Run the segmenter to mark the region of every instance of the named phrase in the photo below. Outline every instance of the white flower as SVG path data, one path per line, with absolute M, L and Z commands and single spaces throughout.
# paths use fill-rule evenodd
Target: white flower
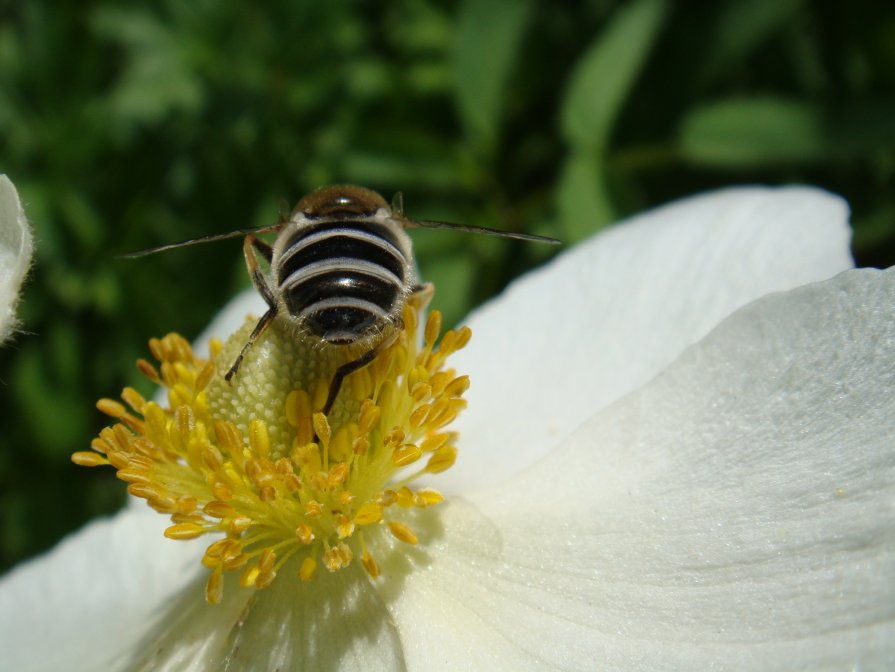
M 12 571 L 0 584 L 0 669 L 21 670 L 157 669 L 188 670 L 249 669 L 509 669 L 888 669 L 895 665 L 895 325 L 895 271 L 849 271 L 847 206 L 835 197 L 808 188 L 727 190 L 653 210 L 585 243 L 520 281 L 470 318 L 474 341 L 451 362 L 472 377 L 468 410 L 458 423 L 460 458 L 438 483 L 449 495 L 428 530 L 425 549 L 382 564 L 384 580 L 370 584 L 361 572 L 331 574 L 307 585 L 293 580 L 213 606 L 202 602 L 203 579 L 194 568 L 203 547 L 163 540 L 164 518 L 141 507 L 92 524 L 45 556 Z
M 32 249 L 32 239 L 30 229 L 15 188 L 10 180 L 4 175 L 0 174 L 0 344 L 9 337 L 16 325 L 15 312 L 19 291 L 30 264 Z

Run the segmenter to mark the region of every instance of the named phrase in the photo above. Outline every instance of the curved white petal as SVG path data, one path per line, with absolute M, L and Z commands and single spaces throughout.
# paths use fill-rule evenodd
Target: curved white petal
M 139 672 L 222 672 L 230 670 L 329 670 L 345 672 L 383 670 L 399 672 L 405 668 L 399 639 L 383 603 L 359 565 L 334 574 L 323 571 L 307 584 L 299 581 L 294 563 L 285 565 L 273 586 L 258 592 L 239 588 L 235 577 L 229 577 L 222 604 L 212 606 L 205 603 L 203 585 L 199 582 L 166 606 L 160 627 L 137 646 L 129 659 L 124 660 L 121 669 Z
M 514 464 L 526 465 L 550 451 L 596 410 L 645 383 L 736 308 L 767 293 L 827 278 L 851 266 L 847 205 L 840 198 L 816 189 L 798 187 L 778 189 L 758 188 L 730 189 L 691 198 L 642 214 L 576 247 L 549 265 L 516 281 L 504 294 L 471 315 L 472 343 L 452 360 L 452 365 L 471 376 L 472 385 L 466 396 L 470 405 L 454 426 L 462 435 L 457 466 L 432 481 L 438 487 L 461 492 L 513 474 Z
M 137 644 L 160 613 L 160 607 L 204 570 L 199 563 L 204 548 L 200 542 L 173 542 L 163 537 L 163 530 L 171 521 L 144 506 L 140 508 L 131 507 L 111 518 L 97 521 L 64 540 L 50 552 L 15 569 L 0 579 L 0 632 L 3 638 L 0 648 L 0 670 L 14 670 L 18 672 L 67 670 L 88 672 L 111 669 L 112 663 Z
M 20 287 L 30 265 L 33 246 L 30 229 L 15 188 L 6 175 L 0 175 L 0 344 L 7 339 L 15 325 L 15 309 Z
M 544 461 L 492 493 L 481 492 L 447 509 L 442 540 L 428 569 L 411 573 L 391 604 L 410 669 L 619 669 L 878 670 L 895 668 L 895 324 L 895 272 L 851 271 L 830 281 L 765 298 L 737 312 L 652 382 L 595 416 Z

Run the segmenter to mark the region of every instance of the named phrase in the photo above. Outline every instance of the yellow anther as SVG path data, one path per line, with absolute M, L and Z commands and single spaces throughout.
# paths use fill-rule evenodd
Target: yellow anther
M 434 345 L 442 328 L 442 316 L 440 311 L 435 310 L 430 313 L 426 323 L 425 334 L 425 340 L 426 346 L 430 347 Z
M 435 505 L 443 501 L 444 499 L 443 495 L 436 490 L 429 488 L 424 488 L 416 491 L 415 502 L 416 506 L 423 508 Z
M 241 516 L 237 516 L 229 520 L 227 527 L 227 531 L 234 534 L 239 534 L 250 528 L 254 522 L 253 518 L 243 515 Z
M 469 342 L 471 338 L 472 334 L 471 329 L 467 326 L 463 326 L 459 331 L 459 337 L 456 345 L 455 346 L 456 350 L 459 350 L 465 347 Z
M 432 452 L 444 445 L 451 439 L 451 433 L 438 433 L 428 436 L 420 445 L 422 452 Z
M 301 481 L 299 477 L 294 473 L 290 473 L 284 477 L 284 484 L 287 490 L 291 493 L 295 493 L 301 489 Z
M 111 462 L 99 453 L 87 451 L 81 451 L 73 454 L 71 457 L 72 462 L 80 466 L 91 467 L 107 465 Z
M 336 526 L 336 531 L 339 538 L 344 539 L 351 536 L 353 533 L 355 528 L 354 523 L 349 520 L 348 517 L 343 514 L 339 514 L 337 517 Z
M 315 536 L 311 527 L 305 523 L 301 523 L 296 529 L 296 535 L 301 542 L 303 544 L 307 545 L 311 543 L 315 540 Z
M 213 500 L 203 506 L 203 511 L 211 517 L 221 519 L 233 516 L 236 514 L 235 509 L 229 504 L 225 502 L 217 500 Z
M 469 388 L 470 382 L 469 376 L 464 375 L 456 378 L 450 382 L 444 390 L 444 396 L 449 397 L 459 397 Z
M 101 412 L 116 419 L 121 417 L 127 413 L 126 408 L 119 402 L 109 399 L 101 399 L 96 403 L 96 408 Z
M 270 440 L 266 425 L 261 420 L 253 419 L 249 426 L 249 440 L 250 446 L 254 454 L 260 457 L 267 457 L 270 452 Z
M 255 564 L 247 565 L 240 576 L 240 580 L 239 582 L 242 587 L 250 587 L 254 586 L 260 573 L 259 567 Z
M 329 455 L 331 461 L 345 461 L 350 459 L 352 452 L 352 440 L 357 434 L 357 426 L 353 423 L 349 423 L 337 430 L 334 435 L 329 447 Z
M 271 569 L 266 571 L 260 570 L 255 582 L 255 587 L 258 589 L 263 589 L 269 587 L 273 582 L 277 574 L 275 570 Z
M 136 363 L 138 371 L 152 382 L 156 384 L 160 384 L 161 380 L 158 372 L 154 366 L 146 360 L 142 359 L 138 359 Z
M 405 444 L 394 451 L 392 458 L 393 464 L 398 467 L 402 467 L 411 464 L 420 458 L 422 454 L 422 452 L 419 447 L 413 444 Z
M 127 489 L 129 493 L 137 497 L 151 501 L 163 498 L 164 496 L 160 489 L 160 486 L 154 484 L 140 483 L 131 483 Z
M 205 389 L 216 371 L 212 361 L 208 361 L 202 369 L 200 370 L 195 382 L 194 386 L 197 392 L 199 392 Z
M 145 399 L 138 391 L 131 387 L 127 387 L 122 392 L 122 398 L 136 413 L 142 413 L 142 410 L 146 403 Z
M 205 555 L 212 558 L 221 558 L 232 542 L 230 539 L 221 539 L 209 545 L 206 550 Z
M 223 596 L 223 576 L 221 567 L 216 567 L 209 576 L 206 586 L 205 593 L 206 601 L 210 604 L 219 604 Z
M 396 503 L 403 508 L 409 508 L 415 505 L 415 496 L 412 490 L 405 486 L 397 491 Z
M 258 561 L 259 570 L 263 573 L 268 572 L 272 570 L 276 560 L 276 552 L 270 548 L 266 548 L 261 554 Z
M 445 445 L 434 452 L 430 458 L 426 466 L 425 471 L 433 474 L 442 472 L 450 468 L 455 463 L 457 455 L 457 449 L 450 445 Z
M 96 437 L 91 442 L 91 447 L 93 450 L 103 454 L 108 454 L 112 449 L 108 442 L 102 438 Z
M 242 448 L 242 437 L 237 427 L 231 422 L 215 422 L 214 429 L 216 438 L 221 450 L 231 454 L 238 453 Z
M 181 496 L 176 500 L 177 512 L 183 514 L 189 514 L 195 511 L 198 506 L 198 501 L 196 497 L 192 496 Z
M 368 452 L 370 444 L 368 438 L 364 436 L 359 436 L 354 439 L 352 446 L 352 452 L 357 456 L 364 455 Z
M 395 426 L 388 432 L 384 438 L 385 445 L 391 447 L 396 447 L 404 442 L 405 432 L 402 426 Z
M 386 523 L 390 531 L 395 538 L 407 544 L 414 545 L 418 543 L 418 539 L 414 532 L 405 524 L 400 521 L 393 520 Z
M 247 563 L 249 557 L 246 553 L 242 553 L 229 557 L 225 558 L 222 564 L 222 568 L 226 571 L 233 571 L 242 567 Z
M 362 554 L 362 563 L 368 574 L 374 579 L 378 578 L 380 571 L 378 565 L 372 555 L 365 549 Z
M 170 526 L 165 530 L 164 534 L 167 538 L 181 540 L 187 540 L 196 538 L 205 532 L 205 528 L 200 525 L 189 523 L 182 523 Z
M 323 563 L 327 570 L 331 572 L 334 572 L 341 568 L 341 558 L 335 550 L 331 548 L 324 550 L 323 559 Z
M 302 562 L 298 574 L 300 579 L 305 582 L 310 581 L 317 567 L 317 561 L 310 557 L 305 557 Z
M 296 448 L 293 452 L 293 460 L 298 467 L 313 472 L 319 471 L 321 467 L 320 453 L 317 444 L 313 443 L 309 443 Z
M 328 481 L 331 488 L 333 488 L 345 482 L 349 475 L 350 471 L 349 465 L 345 463 L 340 463 L 335 465 L 330 469 Z
M 358 431 L 362 434 L 367 434 L 378 426 L 379 421 L 381 414 L 381 409 L 369 400 L 367 400 L 362 404 L 358 419 Z
M 382 519 L 382 505 L 373 502 L 362 505 L 355 516 L 354 521 L 357 525 L 369 525 L 377 523 Z
M 207 468 L 212 471 L 216 471 L 220 469 L 223 464 L 223 457 L 220 451 L 215 446 L 207 445 L 201 452 L 202 461 Z
M 294 390 L 287 395 L 285 406 L 285 414 L 288 424 L 295 429 L 295 440 L 298 445 L 304 445 L 314 440 L 311 416 L 311 398 L 306 390 Z
M 314 431 L 319 439 L 321 444 L 325 446 L 329 446 L 329 441 L 333 431 L 330 429 L 329 422 L 323 413 L 314 413 Z
M 409 416 L 409 421 L 412 427 L 417 428 L 421 427 L 433 409 L 432 404 L 423 404 L 415 409 Z

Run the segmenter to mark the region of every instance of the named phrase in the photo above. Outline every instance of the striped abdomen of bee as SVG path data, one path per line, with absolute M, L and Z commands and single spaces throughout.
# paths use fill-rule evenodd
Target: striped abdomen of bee
M 359 215 L 350 211 L 339 211 L 316 217 L 297 212 L 280 234 L 273 248 L 270 281 L 276 284 L 281 314 L 295 324 L 301 333 L 307 333 L 328 343 L 340 345 L 353 343 L 381 333 L 384 327 L 399 322 L 403 306 L 413 287 L 410 242 L 402 227 L 392 221 L 389 209 Z
M 253 283 L 269 306 L 224 378 L 229 381 L 237 372 L 246 353 L 277 316 L 296 326 L 299 334 L 335 345 L 347 345 L 360 341 L 369 346 L 365 353 L 335 371 L 323 412 L 329 414 L 344 377 L 368 364 L 400 334 L 402 310 L 409 295 L 420 288 L 413 277 L 411 242 L 404 230 L 406 219 L 391 208 L 378 193 L 352 185 L 338 185 L 317 190 L 301 199 L 287 220 L 276 227 L 277 239 L 272 246 L 249 232 L 244 241 L 244 254 Z M 270 275 L 265 275 L 258 266 L 258 254 L 270 264 Z

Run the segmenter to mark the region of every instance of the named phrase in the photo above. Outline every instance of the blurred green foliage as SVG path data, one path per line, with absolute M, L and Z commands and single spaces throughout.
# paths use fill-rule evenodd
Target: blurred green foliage
M 18 185 L 37 234 L 37 259 L 21 305 L 25 333 L 0 353 L 0 569 L 41 550 L 91 517 L 121 506 L 125 490 L 110 471 L 75 468 L 68 455 L 85 447 L 104 422 L 92 404 L 130 384 L 149 394 L 132 366 L 149 337 L 175 330 L 194 337 L 231 295 L 248 284 L 238 240 L 131 261 L 115 258 L 121 252 L 274 221 L 283 199 L 293 202 L 313 187 L 338 182 L 359 183 L 389 194 L 403 189 L 408 215 L 554 235 L 573 243 L 625 214 L 692 192 L 732 183 L 814 183 L 846 195 L 854 207 L 855 253 L 860 264 L 888 266 L 895 260 L 895 8 L 876 2 L 801 2 L 797 0 L 721 0 L 715 3 L 673 3 L 666 0 L 552 2 L 529 0 L 346 2 L 275 1 L 261 4 L 213 1 L 136 3 L 31 1 L 0 3 L 0 168 Z M 435 302 L 452 322 L 553 251 L 541 246 L 435 231 L 415 233 L 419 266 L 438 289 Z

